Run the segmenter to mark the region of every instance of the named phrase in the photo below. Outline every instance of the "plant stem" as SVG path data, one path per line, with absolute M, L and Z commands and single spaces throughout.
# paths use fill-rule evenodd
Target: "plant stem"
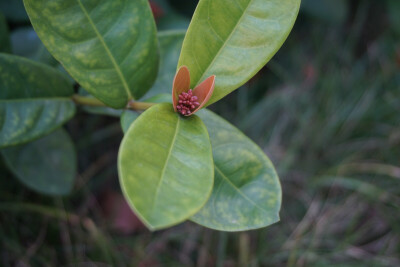
M 128 102 L 128 106 L 127 107 L 128 109 L 137 110 L 145 110 L 156 104 L 157 103 L 144 102 L 140 102 L 132 101 L 132 100 Z
M 83 96 L 76 94 L 72 96 L 72 99 L 76 104 L 85 106 L 100 107 L 108 107 L 104 103 L 97 99 L 93 97 Z M 131 100 L 130 100 L 127 105 L 126 109 L 129 109 L 139 111 L 145 110 L 156 104 L 157 103 L 143 102 L 138 102 Z
M 83 96 L 76 94 L 72 96 L 72 99 L 76 104 L 88 106 L 106 106 L 106 105 L 96 98 Z

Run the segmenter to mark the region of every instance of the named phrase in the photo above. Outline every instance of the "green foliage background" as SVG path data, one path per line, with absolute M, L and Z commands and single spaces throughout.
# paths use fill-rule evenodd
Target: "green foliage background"
M 201 227 L 189 222 L 167 230 L 151 233 L 141 226 L 124 208 L 120 201 L 121 194 L 118 183 L 116 160 L 122 133 L 119 119 L 90 114 L 81 109 L 76 110 L 77 116 L 64 127 L 70 134 L 79 155 L 77 180 L 71 194 L 64 198 L 40 195 L 22 186 L 4 166 L 4 162 L 0 161 L 0 232 L 1 248 L 0 265 L 11 266 L 22 264 L 34 266 L 88 265 L 101 266 L 393 266 L 400 265 L 400 115 L 400 53 L 398 20 L 400 13 L 396 0 L 377 1 L 371 0 L 303 0 L 299 18 L 288 40 L 272 61 L 249 82 L 223 100 L 213 105 L 212 109 L 242 130 L 264 150 L 276 166 L 283 188 L 283 203 L 280 222 L 264 229 L 242 233 L 221 233 Z M 11 44 L 4 43 L 0 37 L 0 51 L 9 51 L 62 69 L 48 53 L 35 35 L 18 1 L 0 0 L 0 9 L 6 18 L 8 30 L 0 27 L 0 32 L 10 31 Z M 153 1 L 164 11 L 157 20 L 159 29 L 186 29 L 197 1 L 179 0 Z M 22 45 L 26 39 L 36 41 L 34 48 Z

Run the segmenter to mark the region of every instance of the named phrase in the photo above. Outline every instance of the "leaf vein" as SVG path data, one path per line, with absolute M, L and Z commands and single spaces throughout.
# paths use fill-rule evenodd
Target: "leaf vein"
M 128 84 L 122 72 L 113 55 L 105 42 L 104 38 L 103 37 L 98 30 L 83 4 L 82 4 L 81 0 L 77 0 L 78 3 L 81 9 L 85 15 L 99 40 L 103 46 L 112 63 L 114 66 L 117 73 L 120 78 L 124 88 L 127 94 L 129 99 L 132 99 L 132 96 L 130 92 Z
M 260 206 L 255 202 L 247 196 L 242 192 L 239 189 L 236 185 L 232 183 L 226 175 L 215 165 L 215 168 L 219 174 L 223 177 L 223 179 L 227 181 L 228 184 L 236 190 L 239 194 L 240 195 L 249 202 L 253 204 L 256 207 L 264 212 L 268 214 L 268 211 L 263 208 Z
M 178 118 L 174 134 L 173 138 L 171 142 L 167 157 L 167 158 L 163 167 L 160 179 L 157 185 L 157 186 L 153 203 L 151 211 L 153 212 L 156 205 L 159 194 L 163 179 L 164 179 L 166 169 L 170 158 L 172 153 L 173 148 L 175 144 L 176 138 L 178 133 L 180 122 L 180 118 Z

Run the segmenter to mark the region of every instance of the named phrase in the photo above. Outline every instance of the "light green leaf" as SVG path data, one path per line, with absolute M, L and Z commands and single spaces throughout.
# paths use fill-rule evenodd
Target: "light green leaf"
M 179 56 L 186 31 L 167 31 L 158 33 L 158 37 L 160 45 L 160 66 L 158 75 L 156 81 L 151 89 L 144 98 L 148 98 L 162 93 L 167 93 L 171 94 L 172 90 L 172 85 L 173 81 L 176 71 L 176 66 L 178 62 Z
M 69 98 L 73 93 L 73 89 L 72 85 L 67 78 L 56 70 L 45 65 L 15 56 L 3 54 L 0 55 L 0 147 L 15 145 L 33 140 L 49 133 L 59 127 L 73 116 L 75 112 L 75 105 Z
M 208 104 L 212 104 L 242 85 L 252 77 L 268 62 L 281 46 L 287 37 L 293 26 L 299 10 L 300 0 L 200 0 L 185 38 L 178 66 L 186 65 L 190 71 L 192 88 L 211 75 L 216 75 L 215 87 L 214 92 Z
M 119 152 L 118 165 L 120 181 L 123 192 L 131 206 L 141 220 L 152 230 L 164 228 L 182 222 L 197 212 L 206 202 L 211 192 L 214 174 L 211 147 L 206 127 L 197 115 L 185 118 L 175 113 L 171 104 L 162 103 L 154 106 L 147 110 L 133 123 L 124 137 Z
M 0 12 L 0 52 L 10 53 L 11 51 L 11 47 L 10 43 L 8 26 L 6 22 L 5 18 Z
M 140 114 L 137 112 L 130 110 L 125 110 L 122 114 L 120 118 L 121 118 L 121 126 L 124 134 L 127 132 L 131 124 L 138 118 Z M 153 103 L 170 103 L 172 98 L 172 94 L 166 94 L 163 93 L 156 95 L 145 100 L 144 101 L 144 102 Z
M 6 164 L 19 180 L 28 187 L 38 192 L 53 195 L 64 195 L 69 193 L 72 189 L 76 174 L 77 164 L 76 153 L 72 142 L 69 136 L 65 131 L 61 129 L 53 133 L 42 138 L 27 144 L 1 150 Z
M 67 0 L 63 1 L 43 0 L 24 0 L 25 6 L 34 28 L 38 35 L 52 55 L 63 64 L 65 68 L 86 90 L 106 104 L 114 108 L 121 108 L 125 107 L 129 99 L 142 97 L 152 85 L 157 75 L 158 63 L 158 48 L 155 23 L 147 0 L 109 0 L 99 1 Z
M 134 111 L 130 110 L 126 110 L 122 113 L 121 118 L 121 126 L 124 134 L 126 133 L 133 122 L 138 118 L 140 114 Z
M 279 212 L 281 204 L 281 189 L 278 177 L 272 164 L 263 151 L 247 137 L 236 128 L 223 119 L 212 112 L 207 110 L 201 110 L 198 114 L 203 120 L 206 125 L 210 135 L 212 146 L 215 168 L 215 177 L 214 188 L 210 198 L 206 205 L 195 215 L 191 219 L 197 223 L 210 228 L 225 231 L 242 231 L 264 227 L 279 221 Z

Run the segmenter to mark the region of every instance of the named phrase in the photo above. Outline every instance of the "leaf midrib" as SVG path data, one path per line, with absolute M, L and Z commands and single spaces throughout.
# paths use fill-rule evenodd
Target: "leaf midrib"
M 244 9 L 242 14 L 235 26 L 233 27 L 231 32 L 227 38 L 218 51 L 213 59 L 204 71 L 202 75 L 199 80 L 197 80 L 196 84 L 197 84 L 203 80 L 205 75 L 214 63 L 215 61 L 219 56 L 221 52 L 226 47 L 228 42 L 231 38 L 234 33 L 240 24 L 244 17 L 248 9 L 253 2 L 255 0 L 250 0 L 248 3 L 248 4 Z M 207 2 L 210 3 L 211 1 Z
M 268 211 L 263 208 L 260 206 L 255 202 L 247 196 L 242 192 L 239 189 L 236 185 L 232 183 L 228 177 L 226 177 L 224 173 L 215 165 L 215 168 L 219 174 L 223 177 L 223 179 L 227 181 L 228 184 L 232 187 L 244 198 L 251 203 L 256 207 L 264 212 L 268 214 Z
M 113 65 L 120 79 L 127 94 L 129 100 L 133 99 L 127 82 L 122 72 L 113 55 L 105 42 L 104 38 L 103 37 L 98 30 L 96 26 L 92 20 L 86 9 L 82 3 L 81 0 L 77 0 L 78 3 L 81 9 L 85 15 L 94 31 L 97 37 L 103 46 Z
M 175 144 L 176 138 L 177 136 L 180 123 L 180 119 L 178 116 L 178 118 L 174 134 L 173 138 L 171 142 L 167 157 L 161 173 L 161 177 L 157 185 L 157 186 L 152 207 L 151 209 L 151 213 L 153 213 L 156 205 L 160 190 L 165 174 L 168 163 L 172 153 L 173 148 Z

